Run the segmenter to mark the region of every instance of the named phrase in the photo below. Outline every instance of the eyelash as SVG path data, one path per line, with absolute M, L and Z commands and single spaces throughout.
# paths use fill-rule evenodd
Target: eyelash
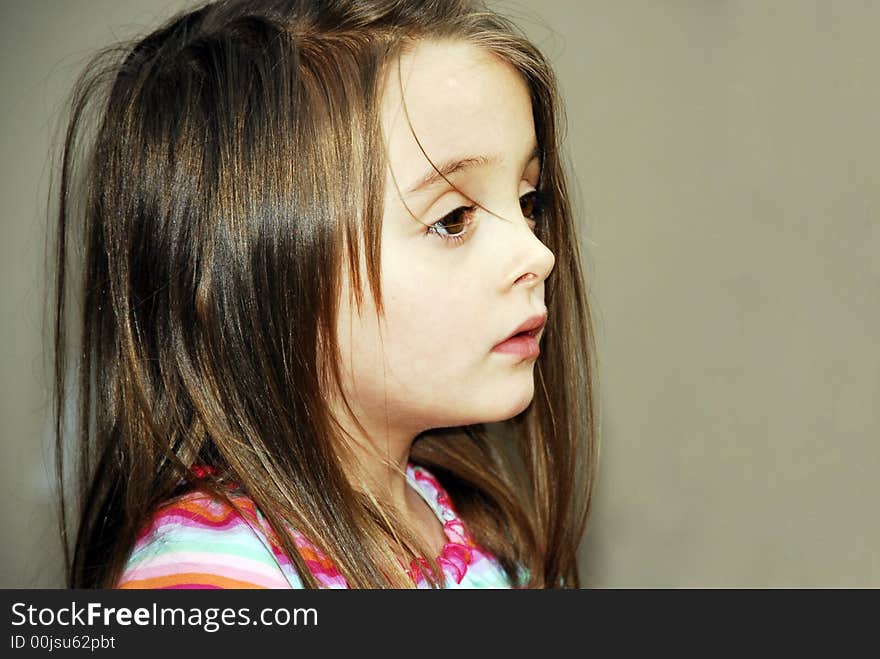
M 473 220 L 468 220 L 465 225 L 466 229 L 457 234 L 442 234 L 438 230 L 444 222 L 456 220 L 456 224 L 462 223 L 463 219 L 469 218 L 476 209 L 475 205 L 458 207 L 427 228 L 427 235 L 433 234 L 445 241 L 452 241 L 457 244 L 462 244 L 470 231 L 467 227 L 471 226 Z M 532 202 L 532 214 L 526 217 L 536 223 L 544 211 L 545 194 L 537 190 L 533 190 L 520 197 L 521 209 L 525 199 Z

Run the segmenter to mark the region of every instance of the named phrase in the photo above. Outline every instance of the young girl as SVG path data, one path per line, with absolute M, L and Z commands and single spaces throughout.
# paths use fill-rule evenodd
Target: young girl
M 62 526 L 70 586 L 140 588 L 291 587 L 578 587 L 577 547 L 585 528 L 597 457 L 592 329 L 575 228 L 559 158 L 557 85 L 540 52 L 507 21 L 471 0 L 261 0 L 213 3 L 176 17 L 139 42 L 105 51 L 77 83 L 61 162 L 55 315 L 58 475 L 64 492 L 66 397 L 75 396 L 78 421 L 78 501 L 62 500 Z M 81 293 L 68 291 L 76 265 L 82 268 Z M 71 391 L 70 354 L 77 354 L 75 387 Z

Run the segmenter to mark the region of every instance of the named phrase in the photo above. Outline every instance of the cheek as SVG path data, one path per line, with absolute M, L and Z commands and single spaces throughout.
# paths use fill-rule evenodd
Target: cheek
M 347 346 L 348 362 L 344 369 L 350 374 L 349 389 L 367 417 L 371 410 L 387 410 L 388 414 L 411 419 L 415 426 L 426 428 L 508 419 L 523 410 L 533 397 L 532 368 L 526 364 L 514 365 L 490 354 L 495 334 L 488 318 L 489 295 L 460 283 L 450 286 L 450 279 L 423 274 L 418 277 L 385 279 L 383 283 L 385 315 L 380 328 L 371 299 L 363 317 L 354 316 L 339 326 L 352 331 L 340 339 Z
M 395 365 L 402 368 L 407 360 L 412 360 L 412 367 L 421 366 L 421 370 L 429 370 L 428 377 L 472 364 L 485 337 L 486 331 L 485 314 L 485 300 L 479 300 L 478 291 L 467 285 L 465 276 L 458 274 L 440 274 L 415 267 L 409 273 L 391 272 L 385 283 L 386 332 L 394 351 Z

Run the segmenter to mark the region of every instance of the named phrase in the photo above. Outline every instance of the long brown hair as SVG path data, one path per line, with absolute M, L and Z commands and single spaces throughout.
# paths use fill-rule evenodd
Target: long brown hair
M 579 586 L 576 549 L 585 529 L 597 461 L 595 347 L 574 222 L 559 154 L 559 104 L 553 72 L 539 51 L 507 20 L 468 0 L 266 0 L 212 3 L 175 17 L 141 41 L 110 47 L 97 55 L 74 87 L 58 175 L 54 310 L 56 467 L 61 489 L 61 530 L 70 587 L 109 587 L 116 583 L 141 527 L 158 506 L 181 492 L 181 482 L 225 499 L 229 481 L 240 486 L 261 510 L 308 588 L 318 585 L 285 529 L 297 528 L 327 555 L 352 587 L 413 586 L 397 559 L 427 554 L 413 529 L 392 527 L 385 503 L 358 489 L 343 463 L 341 431 L 327 408 L 325 392 L 340 380 L 334 329 L 342 269 L 347 262 L 354 290 L 360 292 L 359 253 L 364 248 L 369 283 L 381 314 L 380 245 L 385 163 L 377 109 L 390 62 L 421 39 L 459 39 L 479 45 L 516 67 L 529 87 L 543 161 L 540 188 L 549 200 L 539 237 L 557 257 L 544 294 L 550 317 L 535 370 L 535 397 L 526 410 L 506 423 L 428 430 L 415 440 L 410 458 L 438 477 L 476 541 L 495 556 L 515 584 L 539 587 Z M 76 409 L 75 448 L 67 447 L 65 409 Z M 63 495 L 72 477 L 77 484 L 75 501 Z M 440 581 L 437 564 L 430 560 L 432 584 Z M 207 463 L 213 474 L 192 468 Z

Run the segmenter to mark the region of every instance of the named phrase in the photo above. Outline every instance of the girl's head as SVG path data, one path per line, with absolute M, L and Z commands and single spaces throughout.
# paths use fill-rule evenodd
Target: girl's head
M 367 483 L 365 464 L 413 441 L 412 459 L 433 468 L 480 542 L 515 576 L 525 566 L 534 584 L 577 583 L 575 551 L 586 517 L 596 445 L 590 356 L 594 351 L 574 228 L 558 156 L 555 82 L 542 56 L 512 25 L 475 2 L 266 0 L 214 3 L 178 17 L 139 42 L 105 52 L 78 84 L 65 146 L 60 195 L 56 338 L 59 394 L 64 392 L 65 283 L 71 231 L 82 230 L 84 254 L 79 385 L 82 501 L 70 582 L 80 586 L 112 584 L 142 522 L 156 504 L 174 494 L 183 479 L 222 494 L 224 478 L 240 483 L 278 530 L 292 524 L 321 547 L 353 586 L 407 584 L 395 556 L 424 553 L 416 533 L 389 523 L 395 513 Z M 548 313 L 538 358 L 517 357 L 492 350 L 531 316 Z M 192 472 L 194 463 L 211 463 L 220 475 L 205 481 Z M 483 423 L 509 420 L 507 437 L 493 436 Z M 279 533 L 307 585 L 309 570 Z M 90 107 L 98 110 L 92 133 L 86 121 Z M 59 449 L 63 396 L 58 396 Z

